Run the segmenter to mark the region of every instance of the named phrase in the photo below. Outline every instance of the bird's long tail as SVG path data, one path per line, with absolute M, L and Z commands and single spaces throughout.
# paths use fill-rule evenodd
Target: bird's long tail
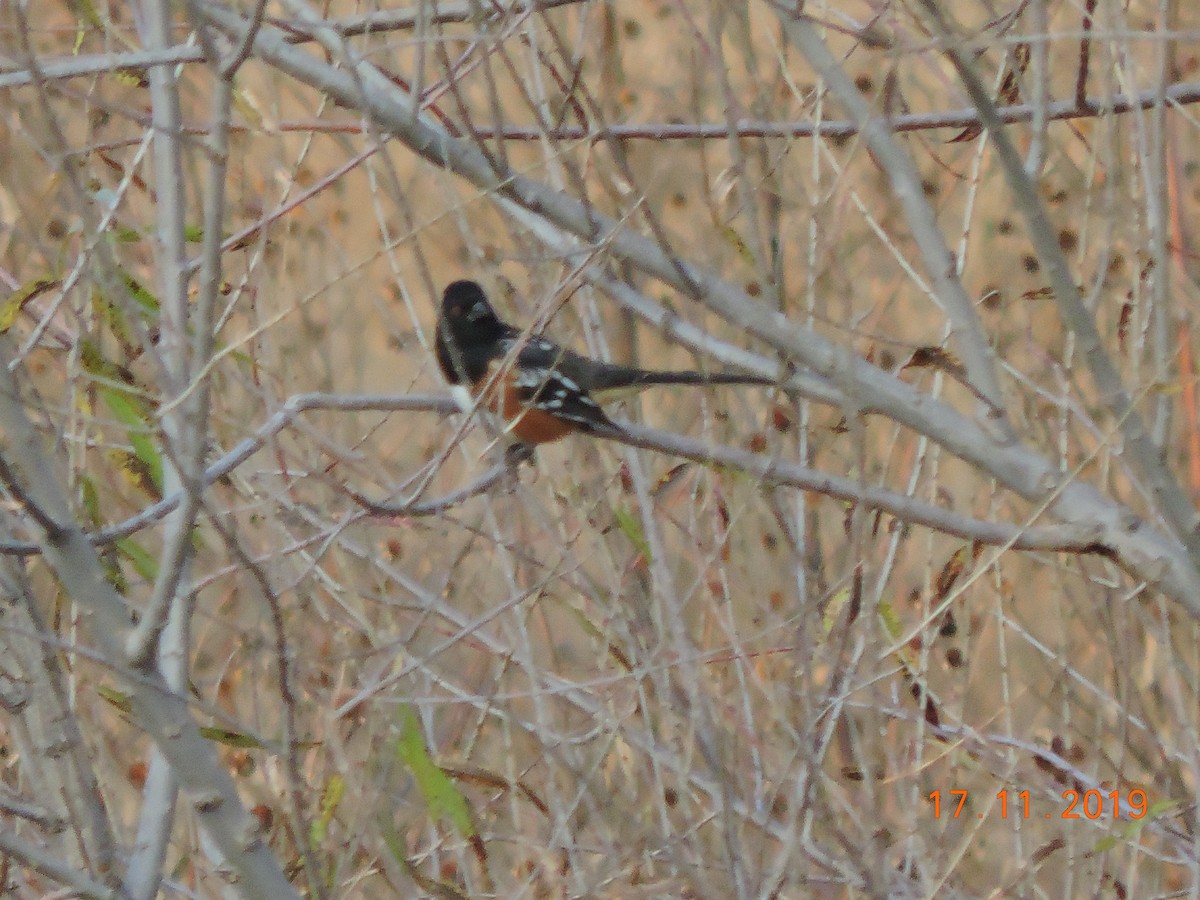
M 648 387 L 662 385 L 736 385 L 773 386 L 780 383 L 775 379 L 748 374 L 724 372 L 710 373 L 691 371 L 653 371 L 618 368 L 604 373 L 597 373 L 591 388 L 594 392 L 627 389 L 638 390 Z

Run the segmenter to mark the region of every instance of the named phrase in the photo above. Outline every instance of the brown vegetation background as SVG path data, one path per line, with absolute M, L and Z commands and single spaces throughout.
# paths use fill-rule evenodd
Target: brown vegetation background
M 1200 479 L 1193 366 L 1200 14 L 1187 3 L 587 2 L 426 4 L 408 11 L 347 3 L 157 3 L 0 6 L 0 263 L 3 358 L 0 674 L 0 892 L 18 896 L 248 896 L 679 897 L 1186 896 L 1200 889 L 1195 792 L 1200 763 L 1195 521 L 1187 519 Z M 572 437 L 455 498 L 501 460 L 486 426 L 448 411 L 430 344 L 440 289 L 462 276 L 483 282 L 504 317 L 591 353 L 659 368 L 747 368 L 780 377 L 780 388 L 661 389 L 610 409 L 639 428 L 640 448 Z M 491 171 L 431 149 L 381 106 L 415 96 L 428 129 L 490 160 Z M 964 77 L 984 86 L 1034 190 L 1025 200 Z M 519 179 L 607 219 L 603 227 L 575 229 Z M 1099 343 L 1070 318 L 1054 263 L 1060 259 Z M 1131 407 L 1096 373 L 1095 350 L 1111 360 Z M 868 137 L 845 87 L 868 108 L 877 137 Z M 677 433 L 713 455 L 668 452 Z M 833 70 L 811 55 L 806 34 L 829 48 Z M 179 117 L 152 129 L 177 90 Z M 804 468 L 787 476 L 763 470 L 776 459 Z M 653 250 L 692 269 L 645 263 Z M 952 255 L 929 255 L 936 234 Z

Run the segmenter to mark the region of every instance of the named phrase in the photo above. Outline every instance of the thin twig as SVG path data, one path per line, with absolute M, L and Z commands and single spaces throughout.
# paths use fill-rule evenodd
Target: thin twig
M 260 896 L 287 897 L 297 896 L 240 800 L 235 784 L 190 715 L 186 695 L 174 692 L 155 668 L 146 667 L 126 682 L 132 716 L 161 749 L 189 799 L 190 810 L 237 877 L 244 891 Z M 10 366 L 12 355 L 8 339 L 0 340 L 0 429 L 7 439 L 6 460 L 19 476 L 23 492 L 60 528 L 57 541 L 44 540 L 43 555 L 65 593 L 89 621 L 89 630 L 110 663 L 124 663 L 126 642 L 131 630 L 128 604 L 108 579 L 95 549 L 71 514 L 62 480 L 51 464 L 52 459 L 20 400 L 22 394 Z
M 1080 110 L 1086 110 L 1090 107 L 1086 92 L 1089 71 L 1093 21 L 1097 0 L 1085 0 L 1084 9 L 1081 26 L 1082 34 L 1080 40 L 1078 68 L 1075 87 L 1074 99 L 1075 107 Z M 1146 95 L 1153 94 L 1157 96 L 1158 91 L 1147 91 Z
M 684 141 L 729 139 L 730 135 L 745 138 L 851 137 L 862 130 L 858 121 L 837 119 L 769 121 L 752 119 L 738 119 L 729 123 L 658 122 L 609 124 L 602 130 L 568 125 L 547 126 L 475 125 L 472 132 L 484 139 L 536 142 L 541 140 L 584 141 L 604 136 L 614 140 Z M 100 74 L 130 68 L 205 62 L 203 49 L 180 44 L 162 51 L 86 56 L 44 62 L 36 74 L 26 69 L 0 74 L 0 88 L 21 87 L 31 83 Z M 1117 94 L 1107 97 L 1086 97 L 1086 86 L 1089 40 L 1086 35 L 1081 46 L 1080 78 L 1071 99 L 1048 102 L 1043 112 L 1047 121 L 1075 120 L 1148 109 L 1160 101 L 1157 88 L 1129 95 Z M 980 125 L 980 113 L 975 107 L 961 109 L 890 116 L 888 121 L 894 132 L 921 132 L 938 129 L 960 129 Z M 362 133 L 366 127 L 361 120 L 293 119 L 277 123 L 280 132 Z M 1200 81 L 1183 81 L 1167 86 L 1164 97 L 1173 105 L 1185 106 L 1200 102 Z M 1007 124 L 1030 122 L 1039 111 L 1032 102 L 995 107 L 997 121 Z M 210 126 L 200 123 L 183 123 L 182 132 L 188 134 L 205 134 Z M 231 133 L 257 133 L 261 125 L 231 123 Z M 148 125 L 149 119 L 141 110 L 131 109 L 122 112 L 133 121 Z M 98 145 L 96 149 L 111 149 L 127 144 L 127 140 Z
M 294 688 L 293 661 L 279 595 L 262 566 L 247 552 L 233 529 L 232 517 L 228 522 L 220 512 L 206 506 L 207 517 L 244 573 L 248 573 L 269 613 L 274 639 L 274 654 L 283 726 L 281 738 L 286 803 L 295 834 L 311 835 L 311 820 L 307 813 L 307 786 L 300 767 L 297 716 L 297 696 Z M 322 898 L 327 897 L 327 890 L 320 878 L 320 871 L 312 841 L 303 840 L 301 850 L 303 866 L 313 897 Z
M 447 413 L 457 409 L 452 399 L 441 396 L 413 395 L 401 397 L 380 395 L 364 395 L 345 397 L 314 393 L 293 396 L 249 437 L 245 438 L 206 469 L 202 481 L 204 486 L 210 485 L 229 474 L 251 456 L 263 447 L 270 438 L 289 425 L 302 412 L 318 409 L 331 409 L 345 411 L 380 411 L 421 410 Z M 88 537 L 94 546 L 105 546 L 135 533 L 161 519 L 176 507 L 183 494 L 174 493 L 122 522 L 91 533 Z M 0 555 L 24 556 L 40 553 L 42 549 L 36 542 L 0 542 Z
M 157 67 L 150 72 L 151 113 L 153 121 L 153 157 L 156 176 L 156 200 L 155 259 L 160 291 L 160 335 L 156 352 L 162 364 L 169 398 L 188 392 L 193 371 L 200 371 L 206 360 L 192 360 L 189 335 L 191 328 L 211 329 L 210 322 L 193 322 L 186 289 L 184 228 L 186 213 L 180 127 L 182 116 L 174 68 Z M 164 444 L 163 488 L 165 492 L 182 491 L 184 500 L 170 516 L 152 594 L 128 649 L 134 667 L 149 663 L 173 605 L 181 601 L 177 589 L 186 578 L 192 547 L 191 530 L 200 507 L 202 485 L 198 482 L 207 434 L 207 393 L 200 388 L 179 406 L 165 405 L 161 416 Z M 159 48 L 168 47 L 173 18 L 168 0 L 154 0 L 143 5 L 138 28 L 146 45 Z M 222 134 L 219 123 L 214 134 Z
M 937 215 L 922 190 L 922 180 L 912 156 L 896 141 L 890 120 L 878 115 L 862 96 L 824 41 L 809 22 L 801 16 L 787 14 L 780 10 L 779 19 L 789 40 L 796 45 L 841 103 L 861 125 L 863 137 L 878 163 L 889 177 L 894 195 L 904 208 L 913 241 L 919 249 L 933 292 L 933 298 L 944 310 L 952 325 L 955 342 L 963 361 L 972 388 L 983 402 L 981 418 L 1001 441 L 1015 439 L 999 380 L 995 353 L 975 305 L 957 274 L 954 257 L 940 228 Z
M 948 38 L 946 52 L 990 131 L 1018 209 L 1027 222 L 1033 246 L 1052 284 L 1054 299 L 1068 328 L 1074 332 L 1098 389 L 1100 400 L 1110 411 L 1125 438 L 1125 453 L 1138 471 L 1172 533 L 1185 546 L 1191 567 L 1200 565 L 1200 535 L 1197 531 L 1198 516 L 1187 495 L 1164 462 L 1160 448 L 1151 440 L 1144 420 L 1106 349 L 1092 313 L 1086 308 L 1036 188 L 1022 164 L 1012 140 L 995 116 L 990 97 L 962 51 L 956 46 L 952 29 L 934 0 L 921 0 L 923 6 Z M 1153 373 L 1156 380 L 1166 379 L 1166 371 Z
M 108 887 L 89 878 L 75 867 L 70 865 L 59 855 L 24 841 L 9 829 L 0 827 L 0 853 L 19 861 L 52 880 L 69 888 L 71 895 L 92 900 L 123 900 L 127 896 L 118 889 Z
M 350 488 L 342 488 L 351 498 L 373 516 L 382 517 L 421 517 L 438 514 L 458 505 L 475 496 L 484 494 L 497 484 L 515 475 L 517 465 L 532 457 L 525 445 L 516 444 L 511 447 L 504 461 L 495 465 L 481 476 L 463 487 L 438 498 L 419 501 L 415 500 L 398 503 L 387 503 L 373 500 Z
M 796 364 L 829 378 L 841 373 L 853 387 L 865 411 L 877 411 L 925 435 L 1027 499 L 1054 496 L 1053 514 L 1069 522 L 1104 525 L 1104 543 L 1118 549 L 1120 562 L 1131 574 L 1164 590 L 1200 619 L 1200 571 L 1176 541 L 1149 527 L 1129 529 L 1131 512 L 1090 484 L 1076 480 L 1062 488 L 1055 463 L 1018 440 L 998 440 L 976 421 L 869 363 L 766 306 L 706 268 L 664 254 L 660 247 L 632 229 L 620 229 L 593 207 L 558 192 L 528 176 L 500 168 L 478 148 L 460 140 L 418 109 L 419 103 L 371 65 L 360 63 L 354 76 L 286 42 L 275 28 L 263 27 L 255 41 L 255 54 L 264 62 L 371 116 L 430 164 L 457 174 L 488 196 L 511 200 L 565 232 L 579 236 L 605 234 L 609 251 L 618 259 L 688 294 L 733 325 L 771 346 Z M 242 36 L 248 26 L 243 16 L 214 4 L 201 4 L 202 16 L 233 37 Z M 342 56 L 337 41 L 330 41 L 329 51 Z M 682 265 L 688 277 L 679 276 Z

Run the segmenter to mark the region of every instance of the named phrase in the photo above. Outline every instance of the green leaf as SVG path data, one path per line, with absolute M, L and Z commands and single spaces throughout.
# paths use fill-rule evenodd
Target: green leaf
M 891 604 L 881 601 L 878 606 L 878 613 L 884 625 L 886 631 L 890 639 L 894 641 L 899 639 L 903 634 L 904 630 L 900 618 Z
M 94 309 L 120 343 L 125 353 L 131 357 L 141 353 L 140 339 L 135 330 L 130 324 L 126 315 L 128 308 L 123 302 L 118 303 L 111 297 L 98 292 L 94 295 L 92 304 Z M 160 305 L 158 298 L 136 278 L 123 269 L 119 269 L 119 275 L 130 297 L 139 308 L 137 311 L 145 322 L 153 324 L 159 319 Z M 127 240 L 131 239 L 131 234 L 117 234 L 118 239 Z
M 61 283 L 58 279 L 46 278 L 36 278 L 24 284 L 6 298 L 0 306 L 0 333 L 7 332 L 15 322 L 20 312 L 27 303 L 46 291 L 57 286 Z
M 832 632 L 842 610 L 850 598 L 850 588 L 842 588 L 831 597 L 826 605 L 823 617 L 823 629 L 827 635 Z
M 136 68 L 127 68 L 123 67 L 108 71 L 115 77 L 119 83 L 132 87 L 145 88 L 149 86 L 149 79 L 143 70 Z
M 157 559 L 131 538 L 120 538 L 115 542 L 115 546 L 124 558 L 128 559 L 140 577 L 147 581 L 154 581 L 158 573 Z
M 1178 800 L 1167 799 L 1150 804 L 1144 815 L 1136 819 L 1132 819 L 1124 829 L 1123 834 L 1126 839 L 1131 841 L 1136 840 L 1140 832 L 1149 824 L 1165 816 L 1177 814 L 1180 804 Z M 1125 801 L 1128 802 L 1128 794 Z
M 160 304 L 158 298 L 135 278 L 127 273 L 123 273 L 126 286 L 134 300 L 141 306 L 145 312 L 152 314 L 151 318 L 157 318 L 160 308 Z
M 432 760 L 425 745 L 416 713 L 410 706 L 400 708 L 401 731 L 396 747 L 397 757 L 409 770 L 432 815 L 438 820 L 448 820 L 458 833 L 466 837 L 475 837 L 476 831 L 466 801 L 453 782 Z
M 128 694 L 106 686 L 102 685 L 97 687 L 97 692 L 100 697 L 120 711 L 124 713 L 129 714 L 132 710 L 132 705 Z
M 116 447 L 106 454 L 109 462 L 125 476 L 125 480 L 133 487 L 157 501 L 162 499 L 162 491 L 155 485 L 152 474 L 146 466 L 135 454 Z
M 262 742 L 253 736 L 227 729 L 215 727 L 199 727 L 200 735 L 206 739 L 238 749 L 264 749 Z
M 392 856 L 394 861 L 403 866 L 408 867 L 406 849 L 399 834 L 396 830 L 390 819 L 381 816 L 378 822 L 381 836 L 387 849 Z
M 86 27 L 103 30 L 104 24 L 93 4 L 88 0 L 68 0 L 67 6 L 76 17 L 81 31 Z
M 1151 804 L 1147 815 L 1141 821 L 1153 820 L 1161 817 L 1168 812 L 1174 812 L 1179 805 L 1179 801 L 1172 799 L 1167 799 Z
M 110 387 L 101 387 L 99 393 L 112 414 L 119 422 L 127 428 L 136 452 L 137 446 L 133 439 L 136 435 L 148 441 L 148 433 L 151 429 L 150 416 L 146 403 L 140 398 L 130 392 Z M 149 463 L 149 459 L 142 461 Z
M 344 797 L 346 788 L 345 781 L 339 775 L 334 775 L 326 785 L 322 794 L 320 815 L 313 822 L 310 832 L 310 840 L 314 847 L 323 841 L 328 832 L 328 827 L 340 803 Z
M 755 266 L 756 262 L 752 253 L 738 232 L 732 226 L 726 225 L 720 229 L 725 238 L 734 249 L 743 262 L 750 266 Z
M 120 367 L 106 358 L 95 341 L 83 337 L 79 343 L 80 358 L 85 371 L 92 375 L 121 383 L 127 383 L 131 381 L 130 376 Z
M 652 560 L 652 555 L 640 521 L 634 513 L 622 507 L 614 508 L 614 516 L 618 526 L 648 563 Z
M 97 292 L 93 298 L 92 304 L 93 308 L 120 344 L 127 357 L 133 357 L 141 353 L 141 346 L 127 319 L 121 310 L 114 304 Z M 87 344 L 93 343 L 88 340 Z
M 150 426 L 144 403 L 134 395 L 117 389 L 104 387 L 100 389 L 100 395 L 116 419 L 127 428 L 127 435 L 137 460 L 144 466 L 146 474 L 155 490 L 161 494 L 163 481 L 163 463 L 152 439 L 148 433 Z
M 389 819 L 380 818 L 379 823 L 381 835 L 386 846 L 393 858 L 428 896 L 446 900 L 450 898 L 466 900 L 466 896 L 450 883 L 425 876 L 417 865 L 408 859 L 402 839 Z
M 101 520 L 99 496 L 93 480 L 88 475 L 82 475 L 80 479 L 81 502 L 90 524 L 96 526 L 100 524 Z

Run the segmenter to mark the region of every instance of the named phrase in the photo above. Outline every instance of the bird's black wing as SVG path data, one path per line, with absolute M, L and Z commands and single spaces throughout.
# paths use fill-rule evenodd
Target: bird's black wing
M 521 363 L 515 370 L 512 385 L 521 403 L 546 412 L 558 418 L 577 424 L 586 432 L 618 434 L 623 430 L 606 415 L 600 406 L 578 383 L 556 366 L 546 367 L 529 365 L 522 357 Z

